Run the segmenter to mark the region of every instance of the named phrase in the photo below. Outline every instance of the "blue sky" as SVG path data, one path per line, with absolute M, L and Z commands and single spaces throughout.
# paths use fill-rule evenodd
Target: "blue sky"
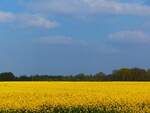
M 74 74 L 83 72 L 84 73 L 95 73 L 101 71 L 108 73 L 115 69 L 123 67 L 132 67 L 149 68 L 150 66 L 150 4 L 149 0 L 12 0 L 14 1 L 6 0 L 1 0 L 0 3 L 0 72 L 11 71 L 18 75 L 29 74 Z

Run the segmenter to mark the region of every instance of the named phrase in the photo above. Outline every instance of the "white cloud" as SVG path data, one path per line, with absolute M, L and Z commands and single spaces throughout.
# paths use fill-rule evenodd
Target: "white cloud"
M 0 11 L 0 23 L 6 23 L 10 22 L 12 23 L 16 23 L 20 25 L 25 26 L 34 27 L 45 28 L 49 29 L 50 28 L 54 28 L 58 26 L 58 23 L 56 21 L 52 21 L 44 17 L 38 15 L 24 14 L 19 14 L 8 12 L 6 12 Z
M 41 16 L 26 14 L 22 14 L 18 15 L 15 15 L 19 18 L 16 20 L 21 22 L 19 23 L 23 23 L 27 26 L 31 27 L 48 28 L 46 29 L 54 28 L 58 26 L 58 23 L 56 21 L 52 21 Z
M 122 31 L 114 33 L 110 35 L 109 34 L 109 38 L 113 41 L 121 43 L 125 43 L 138 44 L 150 44 L 150 35 L 142 31 Z
M 150 15 L 150 7 L 142 5 L 143 4 L 131 3 L 125 3 L 117 2 L 113 0 L 86 0 L 84 1 L 88 1 L 87 2 L 91 8 L 92 11 L 96 13 L 105 12 L 105 13 L 120 14 L 125 14 L 140 15 L 148 15 L 146 14 Z
M 114 14 L 120 14 L 137 15 L 150 15 L 150 6 L 143 5 L 142 3 L 138 2 L 137 3 L 133 2 L 134 3 L 126 2 L 126 3 L 115 1 L 117 0 L 40 0 L 36 1 L 32 0 L 33 1 L 27 4 L 27 5 L 33 9 L 37 11 L 48 12 L 48 13 L 51 12 L 65 14 L 73 15 L 74 14 L 103 14 L 101 13 L 107 14 L 105 13 Z

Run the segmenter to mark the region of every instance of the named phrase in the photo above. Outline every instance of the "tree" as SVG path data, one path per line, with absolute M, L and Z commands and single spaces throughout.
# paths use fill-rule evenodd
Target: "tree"
M 150 79 L 150 69 L 148 69 L 146 75 L 146 80 L 149 81 Z
M 132 80 L 139 81 L 143 81 L 147 79 L 146 76 L 146 71 L 143 69 L 136 68 L 132 68 L 131 70 L 132 76 Z
M 84 73 L 81 73 L 75 76 L 76 80 L 84 80 L 85 78 L 86 77 Z
M 129 69 L 127 68 L 123 68 L 118 70 L 117 70 L 112 73 L 111 78 L 112 80 L 123 81 L 143 81 L 147 80 L 147 73 L 144 69 L 136 68 Z
M 95 76 L 95 80 L 101 81 L 105 80 L 106 75 L 102 72 L 98 72 L 100 73 L 96 73 Z
M 15 75 L 11 72 L 3 72 L 5 73 L 0 73 L 0 81 L 10 81 L 15 80 Z
M 113 71 L 112 75 L 111 79 L 112 77 L 112 80 L 121 81 L 127 81 L 131 79 L 129 79 L 131 74 L 130 69 L 126 68 L 123 68 L 118 70 Z

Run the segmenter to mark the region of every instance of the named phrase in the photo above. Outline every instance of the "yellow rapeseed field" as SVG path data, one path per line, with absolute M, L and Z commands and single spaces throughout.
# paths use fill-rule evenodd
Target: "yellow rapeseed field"
M 0 82 L 0 110 L 19 110 L 23 109 L 26 110 L 37 111 L 40 109 L 45 106 L 50 108 L 47 108 L 47 112 L 50 111 L 54 110 L 54 108 L 60 107 L 68 109 L 69 107 L 70 109 L 77 108 L 86 108 L 83 110 L 89 110 L 90 108 L 95 109 L 98 111 L 114 111 L 119 113 L 123 112 L 130 113 L 150 113 L 150 82 Z

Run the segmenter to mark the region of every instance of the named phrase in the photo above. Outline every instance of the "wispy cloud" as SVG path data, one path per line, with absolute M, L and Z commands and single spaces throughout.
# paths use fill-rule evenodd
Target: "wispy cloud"
M 30 2 L 26 5 L 36 11 L 43 12 L 45 13 L 46 12 L 65 14 L 71 15 L 76 14 L 86 14 L 103 14 L 101 13 L 108 14 L 119 14 L 136 15 L 150 15 L 150 6 L 148 6 L 141 3 L 143 2 L 122 2 L 114 0 L 36 0 L 32 0 L 32 2 Z
M 36 15 L 26 14 L 21 14 L 19 15 L 15 15 L 18 17 L 18 21 L 20 21 L 20 23 L 23 23 L 27 26 L 31 27 L 48 28 L 46 29 L 54 28 L 58 26 L 58 23 L 56 21 L 52 21 L 44 17 Z
M 15 15 L 11 13 L 7 12 L 4 12 L 0 11 L 0 23 L 5 22 L 10 22 L 15 20 Z
M 67 36 L 45 36 L 47 37 L 42 37 L 38 39 L 38 42 L 42 44 L 53 45 L 79 45 L 86 46 L 89 44 L 84 40 L 77 40 L 71 37 Z
M 121 43 L 136 44 L 150 44 L 150 35 L 148 33 L 141 31 L 121 31 L 119 32 L 113 33 L 109 35 L 109 38 L 113 41 Z
M 13 23 L 16 23 L 23 26 L 34 27 L 44 28 L 48 29 L 57 27 L 58 25 L 59 24 L 55 21 L 52 21 L 44 17 L 38 15 L 26 14 L 18 14 L 10 12 L 8 12 L 0 11 L 0 23 L 11 23 L 9 22 Z
M 48 37 L 43 37 L 39 38 L 38 42 L 45 44 L 54 45 L 69 45 L 73 43 L 73 39 L 71 37 L 61 36 L 46 36 Z

